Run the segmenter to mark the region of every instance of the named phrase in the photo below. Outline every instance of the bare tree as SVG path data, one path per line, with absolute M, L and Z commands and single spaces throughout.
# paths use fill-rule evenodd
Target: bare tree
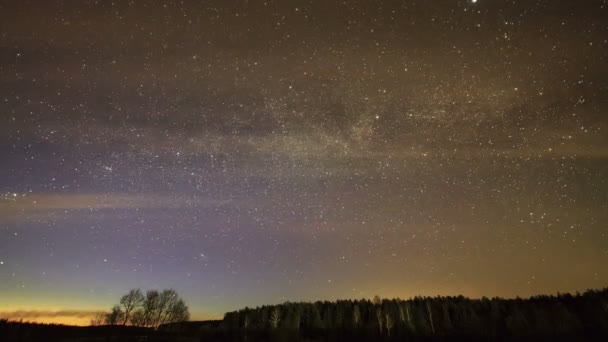
M 122 311 L 120 306 L 117 305 L 112 308 L 110 312 L 105 315 L 105 324 L 110 325 L 117 325 L 123 322 L 124 313 Z
M 379 326 L 379 331 L 381 335 L 383 331 L 383 324 L 382 311 L 380 307 L 379 306 L 376 310 L 376 315 Z
M 175 290 L 171 289 L 165 289 L 158 295 L 156 303 L 152 327 L 157 328 L 163 324 L 187 320 L 189 317 L 188 309 L 184 302 L 180 299 Z
M 189 320 L 189 312 L 188 308 L 185 303 L 181 298 L 177 298 L 179 299 L 173 301 L 168 308 L 167 313 L 165 317 L 165 322 L 181 322 Z
M 385 317 L 385 323 L 388 336 L 390 336 L 390 333 L 392 326 L 393 328 L 394 322 L 389 314 L 386 314 Z
M 91 319 L 90 324 L 92 326 L 100 326 L 104 324 L 106 320 L 106 317 L 107 313 L 103 312 L 99 312 L 94 315 L 95 316 Z
M 414 329 L 414 327 L 411 318 L 410 308 L 410 304 L 406 302 L 404 305 L 405 307 L 405 312 L 408 326 L 410 329 Z
M 357 327 L 360 321 L 360 311 L 358 305 L 355 305 L 353 309 L 353 317 L 354 325 Z
M 134 311 L 143 304 L 144 300 L 144 296 L 139 289 L 132 289 L 120 299 L 120 303 L 124 310 L 124 316 L 123 325 L 126 325 Z
M 382 303 L 382 299 L 377 295 L 375 295 L 372 300 L 375 305 L 381 305 Z
M 132 325 L 142 327 L 147 325 L 147 323 L 144 315 L 144 311 L 143 309 L 139 309 L 139 310 L 133 312 L 130 319 Z
M 142 326 L 152 327 L 154 322 L 153 321 L 158 303 L 159 297 L 159 292 L 156 290 L 150 290 L 146 292 L 146 296 L 144 302 L 142 306 Z
M 172 299 L 176 294 L 174 290 L 164 290 L 159 294 L 157 302 L 156 309 L 153 319 L 153 326 L 156 328 L 161 325 L 163 321 L 169 307 Z
M 428 314 L 431 327 L 432 331 L 432 334 L 435 335 L 435 331 L 433 322 L 432 313 L 429 300 L 428 302 L 427 300 L 426 305 Z
M 271 326 L 275 329 L 277 328 L 280 321 L 280 310 L 278 306 L 275 306 L 271 312 L 270 321 Z
M 163 324 L 189 320 L 189 310 L 184 301 L 180 298 L 175 290 L 171 289 L 166 289 L 161 292 L 154 290 L 147 290 L 145 298 L 139 289 L 134 289 L 120 299 L 121 306 L 115 306 L 110 314 L 106 314 L 106 324 L 125 324 L 129 321 L 132 325 L 156 328 Z M 122 311 L 123 306 L 125 310 Z

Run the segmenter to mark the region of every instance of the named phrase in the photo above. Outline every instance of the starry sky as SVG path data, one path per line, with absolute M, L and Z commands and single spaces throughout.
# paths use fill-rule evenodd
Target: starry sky
M 583 290 L 608 286 L 608 103 L 608 1 L 496 0 L 271 1 L 253 0 L 165 1 L 22 0 L 0 2 L 0 316 L 34 320 L 86 324 L 95 311 L 109 309 L 129 288 L 174 288 L 188 302 L 193 319 L 217 318 L 230 309 L 287 301 L 371 297 L 408 297 L 417 295 L 516 296 Z

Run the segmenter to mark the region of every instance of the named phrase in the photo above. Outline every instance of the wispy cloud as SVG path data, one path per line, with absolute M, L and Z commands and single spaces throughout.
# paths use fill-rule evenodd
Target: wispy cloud
M 201 206 L 212 206 L 228 204 L 230 200 L 215 199 L 196 196 L 187 196 L 176 194 L 149 194 L 139 193 L 135 194 L 107 193 L 82 194 L 66 193 L 37 193 L 31 194 L 9 193 L 3 193 L 0 198 L 0 206 L 21 209 L 27 208 L 36 209 L 102 209 L 125 208 L 143 208 L 166 207 Z
M 175 194 L 147 194 L 143 193 L 131 194 L 120 193 L 116 194 L 106 193 L 81 194 L 67 193 L 1 193 L 0 198 L 0 216 L 5 219 L 13 219 L 27 215 L 36 214 L 61 210 L 88 210 L 93 211 L 105 209 L 118 209 L 183 208 L 219 207 L 231 204 L 232 200 L 228 199 L 217 199 L 199 196 L 191 196 Z

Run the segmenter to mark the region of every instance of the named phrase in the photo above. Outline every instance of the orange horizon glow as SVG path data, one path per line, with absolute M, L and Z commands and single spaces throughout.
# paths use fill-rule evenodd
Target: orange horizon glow
M 15 311 L 11 312 L 0 312 L 0 318 L 15 322 L 21 321 L 27 323 L 57 324 L 61 325 L 82 326 L 89 326 L 96 312 L 82 311 Z
M 45 324 L 51 324 L 75 326 L 90 326 L 96 314 L 104 311 L 100 310 L 96 311 L 86 310 L 16 310 L 14 311 L 0 311 L 0 319 L 6 319 L 12 322 L 36 323 Z M 221 317 L 215 315 L 203 314 L 195 314 L 190 320 L 194 321 L 220 319 Z

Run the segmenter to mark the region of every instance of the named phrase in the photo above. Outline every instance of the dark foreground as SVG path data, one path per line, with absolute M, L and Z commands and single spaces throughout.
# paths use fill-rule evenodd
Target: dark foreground
M 186 322 L 161 326 L 159 330 L 126 326 L 77 327 L 0 321 L 0 342 L 25 341 L 218 341 L 449 341 L 453 340 L 484 341 L 608 341 L 608 289 L 597 291 L 588 291 L 583 294 L 550 296 L 538 296 L 527 299 L 508 299 L 494 298 L 470 299 L 463 297 L 418 297 L 410 300 L 384 299 L 305 303 L 285 303 L 280 305 L 249 308 L 226 314 L 222 321 Z

